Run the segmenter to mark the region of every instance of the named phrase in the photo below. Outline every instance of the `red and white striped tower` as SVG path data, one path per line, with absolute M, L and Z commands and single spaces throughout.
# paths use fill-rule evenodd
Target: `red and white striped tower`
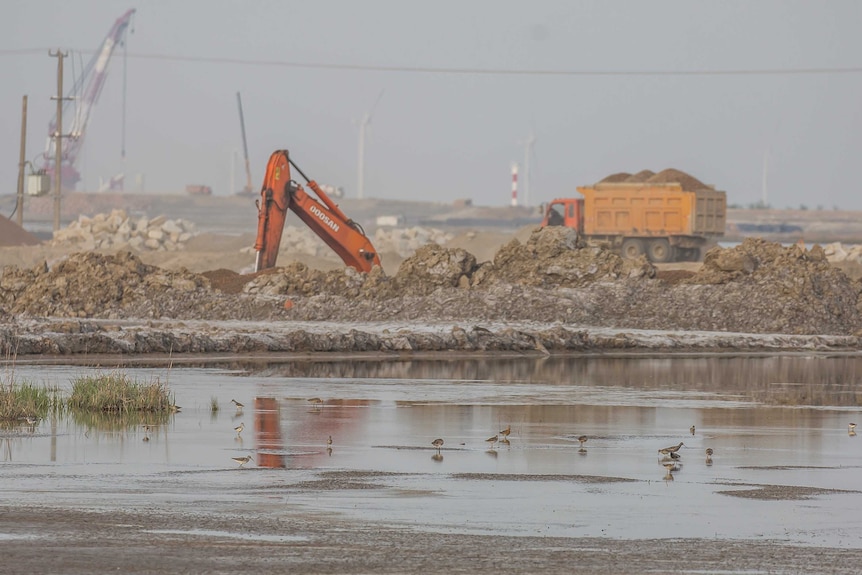
M 518 204 L 517 192 L 518 184 L 518 164 L 513 162 L 512 167 L 512 183 L 511 202 L 511 206 L 517 206 Z

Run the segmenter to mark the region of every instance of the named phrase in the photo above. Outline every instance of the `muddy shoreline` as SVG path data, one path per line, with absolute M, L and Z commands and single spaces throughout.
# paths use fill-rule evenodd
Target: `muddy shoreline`
M 647 352 L 656 354 L 706 352 L 848 352 L 860 349 L 860 338 L 852 335 L 803 335 L 621 329 L 573 326 L 560 324 L 503 324 L 494 322 L 442 323 L 413 326 L 402 323 L 266 322 L 139 320 L 18 319 L 0 326 L 0 345 L 12 355 L 22 358 L 31 356 L 72 358 L 111 355 L 255 354 L 272 353 L 344 355 L 365 354 L 395 357 L 407 354 L 471 354 L 484 353 L 530 355 L 538 356 L 567 353 Z
M 573 538 L 423 532 L 412 528 L 358 523 L 322 513 L 292 510 L 288 505 L 279 513 L 265 514 L 227 504 L 216 506 L 207 501 L 206 510 L 189 506 L 160 506 L 154 509 L 88 509 L 3 505 L 1 522 L 5 572 L 20 571 L 16 566 L 27 565 L 43 573 L 85 574 L 112 571 L 128 573 L 215 573 L 260 572 L 274 568 L 312 573 L 471 573 L 528 572 L 609 574 L 613 573 L 684 572 L 857 573 L 862 560 L 862 550 L 798 546 L 777 540 L 751 541 L 720 539 L 661 539 L 621 540 L 609 538 Z

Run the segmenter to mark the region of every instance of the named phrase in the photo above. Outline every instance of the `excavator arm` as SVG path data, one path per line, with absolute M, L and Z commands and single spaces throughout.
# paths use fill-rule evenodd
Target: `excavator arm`
M 272 154 L 268 163 L 258 204 L 259 215 L 257 239 L 254 247 L 257 253 L 255 271 L 274 267 L 288 210 L 292 211 L 317 235 L 350 266 L 361 272 L 369 272 L 375 265 L 380 266 L 380 260 L 375 249 L 359 224 L 348 218 L 318 185 L 314 180 L 309 180 L 291 160 L 287 150 L 278 150 Z M 307 185 L 317 196 L 319 200 L 308 194 L 303 187 L 291 179 L 291 165 L 307 181 Z

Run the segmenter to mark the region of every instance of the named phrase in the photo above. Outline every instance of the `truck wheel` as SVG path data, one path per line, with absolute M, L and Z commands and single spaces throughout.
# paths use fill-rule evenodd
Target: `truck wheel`
M 623 241 L 621 248 L 621 252 L 624 258 L 631 259 L 635 259 L 644 254 L 644 246 L 642 240 L 635 238 L 628 238 Z
M 660 239 L 655 239 L 650 241 L 648 248 L 648 256 L 651 261 L 655 263 L 665 263 L 671 261 L 673 258 L 673 249 L 670 245 L 667 239 L 662 238 Z

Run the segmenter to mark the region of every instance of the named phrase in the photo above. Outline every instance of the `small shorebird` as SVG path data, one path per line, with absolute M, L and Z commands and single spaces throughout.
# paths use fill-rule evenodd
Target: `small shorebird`
M 149 437 L 148 435 L 150 430 L 150 426 L 149 425 L 145 425 L 144 428 L 145 434 L 143 438 L 144 443 L 145 442 L 148 442 L 150 438 Z
M 433 440 L 431 444 L 436 448 L 438 453 L 439 453 L 441 448 L 445 441 L 441 438 L 436 438 L 438 439 Z
M 855 431 L 857 424 L 855 423 L 849 423 L 848 426 L 848 431 Z
M 240 457 L 232 457 L 232 459 L 238 463 L 239 463 L 239 467 L 241 468 L 253 458 L 249 454 L 248 456 Z
M 582 435 L 578 437 L 578 440 L 581 447 L 585 446 L 584 445 L 588 440 L 588 436 L 584 435 Z
M 666 474 L 664 479 L 669 481 L 674 479 L 671 472 L 679 469 L 674 462 L 670 462 L 662 464 L 666 470 Z
M 664 448 L 658 450 L 659 453 L 667 455 L 668 454 L 675 453 L 684 445 L 682 441 L 677 445 Z
M 241 438 L 241 434 L 244 429 L 244 422 L 239 424 L 241 425 L 235 427 L 234 430 L 235 430 L 237 434 L 237 438 Z
M 324 402 L 321 398 L 317 397 L 314 397 L 307 400 L 307 401 L 312 404 L 313 407 L 318 408 L 323 407 L 321 406 L 325 403 Z
M 486 443 L 490 444 L 491 448 L 497 443 L 499 438 L 497 434 L 485 440 L 487 442 Z
M 331 435 L 328 436 L 327 445 L 330 449 L 333 443 L 333 440 Z
M 691 435 L 695 435 L 696 429 L 695 425 L 693 425 L 690 427 L 690 431 Z
M 231 399 L 231 403 L 235 404 L 237 411 L 241 411 L 244 407 L 244 404 L 236 401 L 235 399 Z
M 509 425 L 508 427 L 498 433 L 503 436 L 504 440 L 506 437 L 507 439 L 510 434 L 511 430 L 511 426 Z

